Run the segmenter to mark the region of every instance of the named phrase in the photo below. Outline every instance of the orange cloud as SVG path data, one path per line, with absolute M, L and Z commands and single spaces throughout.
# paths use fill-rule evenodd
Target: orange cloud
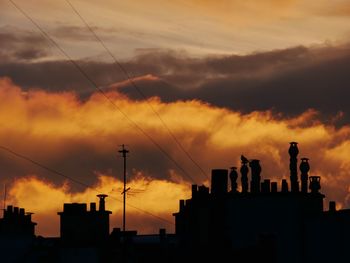
M 129 198 L 130 203 L 142 209 L 172 220 L 171 213 L 177 211 L 178 199 L 188 197 L 192 180 L 179 171 L 165 156 L 108 101 L 100 94 L 95 94 L 82 102 L 74 93 L 50 93 L 40 89 L 24 91 L 4 77 L 0 82 L 0 144 L 15 150 L 63 173 L 115 197 L 121 198 L 120 192 L 122 173 L 122 160 L 117 156 L 118 145 L 126 143 L 131 151 L 128 160 L 128 177 L 130 188 L 145 190 Z M 330 200 L 336 200 L 343 207 L 349 206 L 350 164 L 348 158 L 350 150 L 350 125 L 338 128 L 322 123 L 318 118 L 317 112 L 310 110 L 294 118 L 288 118 L 268 112 L 254 112 L 246 114 L 212 106 L 196 100 L 165 103 L 156 98 L 152 98 L 147 101 L 134 101 L 116 92 L 109 92 L 108 96 L 126 114 L 165 149 L 171 157 L 183 166 L 196 183 L 209 185 L 209 181 L 186 157 L 180 150 L 159 120 L 150 109 L 150 105 L 161 115 L 164 121 L 186 149 L 209 175 L 212 168 L 227 168 L 234 165 L 239 166 L 239 157 L 242 153 L 250 158 L 260 159 L 262 164 L 262 177 L 277 180 L 289 178 L 288 163 L 288 142 L 293 140 L 300 142 L 300 157 L 309 157 L 311 164 L 311 175 L 322 175 L 322 190 Z M 3 174 L 0 183 L 6 182 L 11 186 L 10 201 L 35 213 L 34 219 L 40 223 L 39 234 L 57 234 L 58 220 L 56 212 L 62 209 L 63 202 L 86 202 L 95 201 L 96 192 L 90 189 L 82 189 L 67 181 L 5 152 L 0 151 L 0 162 Z M 166 225 L 151 219 L 130 207 L 129 212 L 129 226 L 147 232 Z M 121 203 L 110 198 L 106 205 L 114 212 L 111 221 L 112 226 L 120 225 Z
M 51 236 L 58 235 L 59 229 L 59 217 L 56 212 L 63 210 L 63 203 L 70 203 L 74 202 L 81 203 L 98 202 L 96 195 L 99 193 L 107 193 L 109 196 L 106 203 L 106 208 L 112 212 L 110 223 L 111 227 L 120 227 L 122 218 L 122 198 L 121 193 L 123 183 L 117 179 L 104 175 L 99 175 L 97 183 L 81 192 L 75 193 L 70 192 L 69 181 L 57 187 L 49 182 L 38 178 L 34 176 L 24 177 L 18 179 L 14 181 L 9 192 L 8 203 L 23 207 L 36 212 L 33 216 L 33 221 L 38 222 L 37 233 L 46 236 Z M 141 233 L 157 232 L 159 228 L 166 228 L 173 233 L 174 230 L 172 213 L 178 209 L 178 200 L 190 197 L 189 188 L 187 184 L 179 182 L 176 183 L 164 180 L 152 180 L 139 174 L 128 183 L 129 191 L 127 198 L 127 225 L 128 229 L 136 229 Z M 160 218 L 169 222 L 166 222 L 158 219 Z M 138 224 L 141 220 L 143 224 Z

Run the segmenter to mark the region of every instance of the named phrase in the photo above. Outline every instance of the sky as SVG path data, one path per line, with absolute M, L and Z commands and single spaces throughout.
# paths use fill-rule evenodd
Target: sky
M 136 229 L 141 233 L 155 233 L 162 227 L 174 232 L 174 220 L 172 214 L 178 210 L 179 200 L 190 198 L 191 183 L 209 186 L 211 169 L 240 166 L 240 154 L 262 161 L 262 177 L 278 181 L 289 178 L 289 162 L 288 149 L 290 140 L 299 142 L 300 157 L 309 157 L 311 167 L 310 175 L 321 175 L 322 193 L 327 195 L 326 201 L 335 200 L 339 208 L 350 207 L 350 107 L 348 101 L 350 93 L 350 1 L 253 0 L 220 0 L 126 1 L 112 0 L 66 1 L 20 0 L 10 1 L 0 0 L 0 147 L 1 186 L 7 186 L 6 201 L 34 213 L 33 218 L 38 224 L 37 233 L 46 236 L 58 236 L 59 220 L 57 212 L 62 210 L 64 202 L 97 202 L 96 194 L 102 192 L 109 195 L 106 205 L 112 212 L 111 227 L 121 227 L 123 162 L 118 152 L 122 143 L 131 151 L 127 159 L 128 186 L 132 189 L 127 198 L 127 229 Z M 5 150 L 4 147 L 29 158 L 64 175 L 52 173 Z M 95 33 L 110 53 L 94 38 Z

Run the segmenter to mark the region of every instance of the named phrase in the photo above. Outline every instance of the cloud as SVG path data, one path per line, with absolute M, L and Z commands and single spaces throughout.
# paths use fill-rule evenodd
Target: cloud
M 170 219 L 171 212 L 176 212 L 178 198 L 187 198 L 192 180 L 175 167 L 156 147 L 100 94 L 96 93 L 82 101 L 74 92 L 50 92 L 40 89 L 25 90 L 13 84 L 9 78 L 0 80 L 0 137 L 1 145 L 9 148 L 79 181 L 108 193 L 119 195 L 118 187 L 122 178 L 122 160 L 117 152 L 120 144 L 127 144 L 130 151 L 128 162 L 128 179 L 131 186 L 136 189 L 146 189 L 144 193 L 137 194 L 132 204 Z M 262 166 L 262 177 L 279 181 L 283 178 L 289 179 L 288 164 L 288 142 L 296 140 L 300 143 L 300 157 L 309 157 L 311 161 L 311 175 L 322 175 L 322 190 L 327 196 L 328 200 L 336 200 L 342 208 L 349 206 L 350 162 L 347 158 L 350 147 L 350 126 L 335 127 L 322 121 L 318 112 L 314 110 L 309 110 L 295 117 L 287 117 L 267 111 L 255 111 L 248 114 L 213 106 L 197 100 L 178 101 L 165 103 L 157 98 L 146 100 L 133 100 L 115 91 L 110 91 L 106 94 L 126 114 L 165 149 L 169 155 L 184 167 L 196 183 L 209 185 L 209 181 L 186 157 L 179 149 L 161 123 L 150 109 L 150 105 L 161 115 L 163 120 L 194 159 L 198 162 L 209 176 L 212 168 L 226 168 L 240 165 L 239 157 L 242 153 L 249 158 L 261 159 Z M 48 218 L 58 221 L 55 211 L 62 209 L 62 202 L 89 202 L 94 200 L 95 192 L 76 184 L 36 166 L 5 151 L 0 150 L 0 165 L 3 169 L 0 184 L 7 183 L 10 189 L 11 201 L 36 213 L 36 219 L 43 225 L 39 233 L 55 233 L 57 226 L 49 227 L 44 221 Z M 137 224 L 144 218 L 140 213 L 130 212 L 130 224 L 145 231 L 153 231 L 159 224 L 150 219 L 144 228 Z M 117 203 L 110 199 L 108 204 L 118 215 Z M 41 203 L 34 198 L 45 198 Z M 111 189 L 117 189 L 116 194 Z
M 296 7 L 299 1 L 295 0 L 285 0 L 281 1 L 271 0 L 263 0 L 259 1 L 255 0 L 242 1 L 232 0 L 226 0 L 218 2 L 211 0 L 191 0 L 186 2 L 193 12 L 201 13 L 211 17 L 231 23 L 235 23 L 235 27 L 239 23 L 246 25 L 256 24 L 257 21 L 264 21 L 277 20 L 277 19 L 287 15 L 291 15 Z M 255 19 L 251 18 L 255 17 Z
M 334 46 L 296 47 L 266 52 L 259 52 L 246 55 L 212 56 L 201 58 L 194 58 L 183 52 L 168 50 L 156 50 L 140 52 L 131 60 L 120 62 L 145 96 L 149 98 L 157 96 L 166 102 L 181 100 L 196 99 L 208 102 L 214 105 L 244 112 L 272 110 L 290 116 L 295 116 L 311 108 L 318 110 L 324 119 L 335 121 L 334 116 L 338 115 L 338 123 L 347 123 L 350 119 L 350 109 L 347 102 L 348 88 L 350 81 L 347 71 L 350 63 L 350 50 L 349 45 Z M 72 64 L 66 61 L 59 60 L 33 63 L 23 63 L 14 61 L 2 63 L 0 67 L 0 75 L 11 77 L 15 82 L 25 88 L 40 87 L 54 91 L 76 91 L 83 99 L 96 90 Z M 78 60 L 76 61 L 98 86 L 103 88 L 118 87 L 118 91 L 123 93 L 133 99 L 143 99 L 138 91 L 127 81 L 125 76 L 118 66 L 112 63 L 89 60 Z
M 69 180 L 58 186 L 54 185 L 49 181 L 40 179 L 34 176 L 29 176 L 20 178 L 14 181 L 8 195 L 8 203 L 18 206 L 27 208 L 32 212 L 36 212 L 33 216 L 33 221 L 38 223 L 37 229 L 37 233 L 44 236 L 55 236 L 59 235 L 59 217 L 56 212 L 63 210 L 63 203 L 85 203 L 96 202 L 98 207 L 98 200 L 95 196 L 99 193 L 106 193 L 110 196 L 106 199 L 106 209 L 112 211 L 110 222 L 111 230 L 114 227 L 121 227 L 122 223 L 122 198 L 121 193 L 123 182 L 116 179 L 105 175 L 98 175 L 98 182 L 90 188 L 78 193 L 70 193 L 70 184 Z M 174 227 L 172 213 L 178 209 L 178 199 L 190 197 L 190 190 L 187 185 L 180 182 L 175 183 L 163 180 L 152 180 L 138 173 L 135 179 L 128 182 L 129 192 L 127 199 L 127 229 L 136 229 L 140 233 L 147 233 L 158 232 L 158 228 L 167 228 L 169 231 L 174 232 Z M 164 191 L 164 189 L 172 189 L 172 191 Z
M 16 27 L 8 26 L 0 27 L 0 41 L 2 45 L 0 52 L 0 57 L 3 63 L 7 61 L 33 61 L 44 58 L 48 55 L 47 44 L 40 34 L 26 31 L 20 29 Z

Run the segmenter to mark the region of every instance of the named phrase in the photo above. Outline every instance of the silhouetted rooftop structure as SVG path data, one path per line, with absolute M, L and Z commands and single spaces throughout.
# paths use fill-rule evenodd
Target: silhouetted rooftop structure
M 212 169 L 212 178 L 211 191 L 204 186 L 192 185 L 192 198 L 187 200 L 180 200 L 179 212 L 174 213 L 176 225 L 176 235 L 181 245 L 190 251 L 197 247 L 210 248 L 217 253 L 223 253 L 222 248 L 236 255 L 236 262 L 248 262 L 256 260 L 269 260 L 266 262 L 331 262 L 335 259 L 347 255 L 344 249 L 341 254 L 338 247 L 345 243 L 350 243 L 350 213 L 346 210 L 336 211 L 335 203 L 331 202 L 329 212 L 324 212 L 323 205 L 324 194 L 320 193 L 322 179 L 318 176 L 308 176 L 310 167 L 308 158 L 302 158 L 300 166 L 301 188 L 299 184 L 297 166 L 299 149 L 296 142 L 291 142 L 289 150 L 290 160 L 290 189 L 287 180 L 283 179 L 278 190 L 278 182 L 267 179 L 261 180 L 261 168 L 259 160 L 254 159 L 250 160 L 242 155 L 241 157 L 242 165 L 240 169 L 241 175 L 241 186 L 239 191 L 237 186 L 235 169 L 231 170 L 230 176 L 231 182 L 231 191 L 228 190 L 228 169 Z M 316 238 L 318 243 L 322 240 L 323 256 L 319 258 L 315 242 Z M 243 251 L 257 252 L 260 256 L 254 257 L 250 252 L 244 255 Z M 250 189 L 248 189 L 248 178 L 249 172 L 248 163 L 250 168 Z M 335 229 L 342 229 L 348 231 L 346 235 Z M 328 229 L 333 229 L 337 234 L 330 234 Z M 316 257 L 320 261 L 314 261 Z
M 3 217 L 0 221 L 0 235 L 9 235 L 34 236 L 36 223 L 32 221 L 31 217 L 32 213 L 26 213 L 24 208 L 14 207 L 12 205 L 8 205 L 4 212 Z
M 69 246 L 94 245 L 108 241 L 109 231 L 109 218 L 111 211 L 105 210 L 105 199 L 108 195 L 99 194 L 99 210 L 96 209 L 96 203 L 90 203 L 90 209 L 88 212 L 86 203 L 78 203 L 64 204 L 63 212 L 58 212 L 60 219 L 60 234 L 62 243 Z
M 279 182 L 263 176 L 260 161 L 241 156 L 241 166 L 239 170 L 235 167 L 229 169 L 212 169 L 211 187 L 192 185 L 192 198 L 179 201 L 179 211 L 175 213 L 175 234 L 169 234 L 162 228 L 157 235 L 138 235 L 136 231 L 122 231 L 118 227 L 109 232 L 109 217 L 111 212 L 106 210 L 105 201 L 108 195 L 98 194 L 99 201 L 98 210 L 95 203 L 90 203 L 89 211 L 86 203 L 72 203 L 64 204 L 62 212 L 58 212 L 60 219 L 60 238 L 34 238 L 35 223 L 31 221 L 31 214 L 16 207 L 8 206 L 0 223 L 0 244 L 3 262 L 80 262 L 211 262 L 276 262 L 280 263 L 317 262 L 347 262 L 350 239 L 350 209 L 337 210 L 335 201 L 329 202 L 329 209 L 325 211 L 323 205 L 324 196 L 321 192 L 321 176 L 309 176 L 310 166 L 308 158 L 301 158 L 298 175 L 298 157 L 299 151 L 297 142 L 291 142 L 288 150 L 290 157 L 289 169 L 290 173 L 289 180 L 283 179 Z

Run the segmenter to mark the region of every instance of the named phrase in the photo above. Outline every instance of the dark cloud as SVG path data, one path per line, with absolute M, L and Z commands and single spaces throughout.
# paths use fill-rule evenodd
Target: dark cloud
M 19 62 L 29 61 L 33 60 L 46 57 L 49 53 L 47 49 L 47 43 L 39 33 L 30 32 L 21 30 L 15 27 L 5 26 L 0 28 L 0 41 L 1 45 L 0 56 L 2 63 L 18 61 Z
M 235 55 L 227 56 L 212 56 L 204 58 L 193 58 L 182 52 L 156 49 L 138 52 L 134 58 L 128 61 L 120 61 L 123 66 L 131 76 L 138 77 L 148 75 L 156 76 L 156 79 L 141 79 L 135 82 L 146 97 L 158 96 L 164 101 L 170 101 L 192 99 L 198 99 L 216 105 L 246 112 L 258 110 L 272 110 L 283 113 L 288 116 L 299 114 L 310 108 L 318 110 L 327 118 L 331 119 L 342 111 L 345 121 L 350 120 L 350 107 L 347 101 L 349 95 L 350 76 L 348 72 L 350 61 L 350 49 L 348 45 L 305 48 L 301 46 L 282 50 L 275 50 L 267 52 L 259 52 L 242 56 Z M 33 62 L 24 63 L 15 59 L 3 62 L 0 66 L 0 75 L 9 77 L 23 87 L 41 87 L 51 90 L 75 90 L 82 96 L 88 96 L 95 89 L 73 65 L 67 61 Z M 107 87 L 114 83 L 126 80 L 125 76 L 118 66 L 111 63 L 84 60 L 76 61 L 98 86 Z M 30 50 L 18 50 L 11 56 L 25 59 L 43 56 L 37 48 Z M 120 91 L 135 99 L 143 98 L 134 87 L 126 84 L 120 87 Z M 3 33 L 0 37 L 9 43 L 13 43 L 17 38 L 12 35 Z M 79 32 L 79 28 L 73 27 L 69 30 L 58 31 L 72 36 Z M 35 37 L 33 42 L 38 41 Z

